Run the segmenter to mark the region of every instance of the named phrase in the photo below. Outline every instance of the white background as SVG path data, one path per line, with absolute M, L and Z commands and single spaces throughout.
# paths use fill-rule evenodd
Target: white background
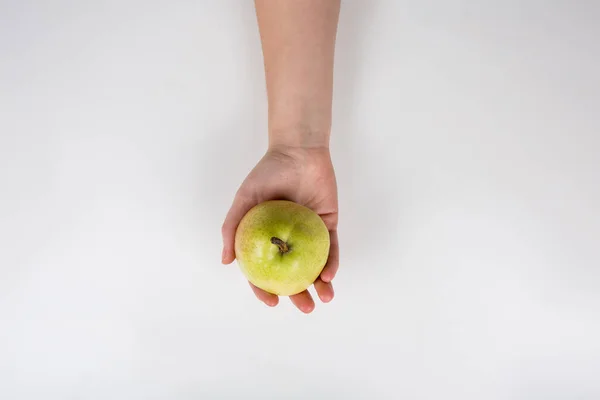
M 285 300 L 273 310 L 256 301 L 236 266 L 220 266 L 220 226 L 238 185 L 266 149 L 266 111 L 262 58 L 252 2 L 248 1 L 106 1 L 0 1 L 0 399 L 175 399 L 600 399 L 600 89 L 599 2 L 590 1 L 357 1 L 346 1 L 341 12 L 337 49 L 332 152 L 339 182 L 342 263 L 335 285 L 337 297 L 307 317 Z

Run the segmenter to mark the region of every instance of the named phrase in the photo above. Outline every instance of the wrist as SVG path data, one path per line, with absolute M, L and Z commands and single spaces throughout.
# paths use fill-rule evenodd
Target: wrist
M 297 165 L 312 165 L 317 160 L 330 159 L 330 151 L 328 147 L 307 147 L 279 144 L 274 145 L 270 145 L 266 153 L 276 157 L 283 157 L 283 161 L 292 161 Z
M 330 127 L 314 127 L 304 124 L 298 124 L 293 126 L 277 125 L 269 127 L 269 149 L 286 148 L 299 148 L 310 149 L 314 148 L 329 149 Z

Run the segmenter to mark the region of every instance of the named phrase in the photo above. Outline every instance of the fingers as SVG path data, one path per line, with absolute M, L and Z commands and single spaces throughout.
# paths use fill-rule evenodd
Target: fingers
M 315 288 L 320 299 L 323 303 L 327 303 L 331 301 L 334 296 L 334 292 L 332 284 L 329 282 L 325 282 L 318 278 L 314 283 Z
M 235 197 L 232 205 L 225 219 L 222 229 L 223 244 L 222 257 L 222 264 L 229 264 L 235 260 L 235 236 L 236 230 L 242 218 L 255 204 L 257 203 L 250 198 L 238 193 Z
M 267 292 L 257 287 L 251 283 L 249 282 L 250 285 L 254 293 L 258 300 L 262 301 L 262 302 L 271 307 L 273 307 L 277 305 L 279 300 L 278 296 L 275 295 Z
M 307 314 L 312 312 L 315 308 L 315 304 L 313 299 L 309 292 L 306 290 L 298 294 L 290 296 L 290 299 L 295 306 L 301 311 Z M 325 303 L 330 302 L 334 296 L 333 284 L 324 282 L 318 278 L 314 285 L 321 301 Z M 273 307 L 278 305 L 279 300 L 278 296 L 263 290 L 248 282 L 257 299 L 268 306 Z
M 315 304 L 309 292 L 306 290 L 302 292 L 295 295 L 290 296 L 290 299 L 297 308 L 304 313 L 308 314 L 314 310 Z
M 289 297 L 290 299 L 295 306 L 301 311 L 308 314 L 314 310 L 315 304 L 313 299 L 309 292 L 306 290 L 298 294 Z M 333 287 L 331 283 L 324 283 L 321 279 L 317 279 L 314 284 L 318 295 L 321 301 L 325 303 L 329 302 L 333 299 L 334 295 Z M 263 290 L 248 282 L 256 297 L 259 300 L 268 306 L 273 307 L 278 305 L 279 300 L 278 296 Z
M 328 259 L 326 264 L 321 273 L 320 277 L 324 283 L 329 283 L 334 278 L 339 266 L 339 247 L 337 231 L 330 231 L 330 250 Z
M 336 229 L 338 222 L 338 213 L 336 212 L 330 212 L 332 213 L 320 214 L 321 218 L 330 232 L 336 230 Z

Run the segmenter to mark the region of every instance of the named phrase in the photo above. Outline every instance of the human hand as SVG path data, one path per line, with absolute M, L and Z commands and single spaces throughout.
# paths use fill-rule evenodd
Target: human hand
M 313 284 L 322 303 L 333 300 L 334 292 L 331 282 L 335 275 L 339 264 L 339 251 L 337 234 L 338 212 L 337 189 L 334 171 L 328 148 L 275 147 L 269 150 L 250 173 L 239 188 L 222 228 L 223 243 L 222 263 L 231 264 L 235 258 L 234 242 L 236 229 L 243 216 L 254 206 L 268 200 L 282 199 L 296 202 L 313 210 L 322 218 L 330 233 L 330 247 L 329 258 L 320 276 Z M 310 313 L 314 308 L 315 304 L 309 292 L 306 290 L 298 294 L 289 296 L 294 305 L 304 313 Z M 270 306 L 277 306 L 279 297 L 258 288 L 250 283 L 252 289 L 258 299 Z

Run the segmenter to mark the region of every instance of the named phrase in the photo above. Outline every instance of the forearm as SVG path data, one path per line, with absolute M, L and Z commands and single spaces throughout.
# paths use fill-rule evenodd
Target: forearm
M 328 147 L 331 124 L 334 50 L 340 4 L 340 0 L 255 0 L 256 9 L 262 44 L 268 97 L 269 121 L 269 147 L 288 146 L 313 147 Z

